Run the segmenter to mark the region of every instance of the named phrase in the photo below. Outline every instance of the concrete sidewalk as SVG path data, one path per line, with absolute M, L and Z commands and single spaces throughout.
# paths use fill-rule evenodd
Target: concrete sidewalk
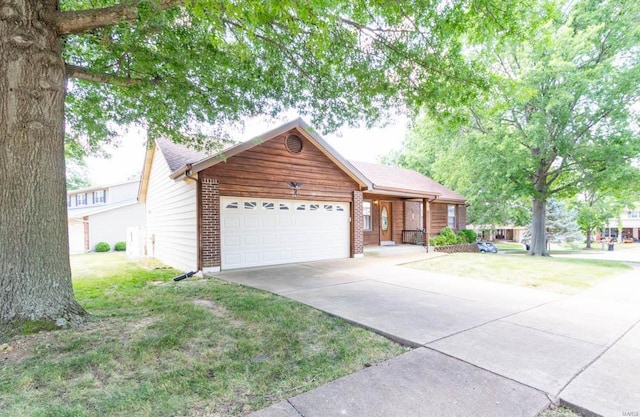
M 390 361 L 358 372 L 259 412 L 254 416 L 447 416 L 452 415 L 535 416 L 556 398 L 578 409 L 606 416 L 640 412 L 640 301 L 640 275 L 637 270 L 578 295 L 569 297 L 537 290 L 414 270 L 397 264 L 434 254 L 404 253 L 398 256 L 380 256 L 224 272 L 216 275 L 220 278 L 273 292 L 301 302 L 376 331 L 417 349 Z

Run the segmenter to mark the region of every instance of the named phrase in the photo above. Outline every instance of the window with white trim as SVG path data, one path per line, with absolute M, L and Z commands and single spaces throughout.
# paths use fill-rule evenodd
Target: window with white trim
M 106 190 L 98 190 L 93 192 L 93 204 L 99 204 L 106 203 Z
M 454 205 L 448 205 L 448 227 L 453 228 L 451 229 L 456 229 L 456 206 Z
M 87 205 L 87 197 L 86 193 L 81 193 L 83 194 L 77 194 L 76 197 L 76 205 L 78 206 L 83 205 Z
M 363 201 L 363 230 L 366 231 L 372 231 L 372 213 L 371 202 L 369 201 Z

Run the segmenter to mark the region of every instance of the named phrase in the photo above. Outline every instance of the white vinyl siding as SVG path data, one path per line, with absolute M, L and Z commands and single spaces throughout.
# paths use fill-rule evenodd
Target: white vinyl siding
M 135 227 L 144 225 L 144 212 L 145 208 L 144 204 L 138 203 L 121 207 L 95 214 L 89 216 L 89 230 L 90 250 L 94 250 L 96 243 L 106 241 L 110 246 L 113 251 L 117 242 L 123 242 L 127 240 L 127 229 L 131 227 Z
M 184 271 L 197 270 L 197 187 L 195 181 L 188 179 L 176 181 L 168 177 L 171 173 L 167 164 L 159 148 L 157 148 L 154 155 L 149 181 L 146 201 L 147 217 L 147 254 L 174 268 Z

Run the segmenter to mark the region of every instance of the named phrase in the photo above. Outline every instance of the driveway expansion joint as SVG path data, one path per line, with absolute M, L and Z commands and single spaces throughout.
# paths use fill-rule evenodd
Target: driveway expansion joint
M 314 287 L 286 290 L 276 292 L 274 291 L 268 291 L 281 295 L 301 293 L 312 291 L 320 289 L 337 287 L 341 286 L 354 284 L 364 282 L 371 282 L 374 280 L 368 279 L 362 279 L 358 280 L 325 285 Z
M 479 324 L 450 334 L 424 343 L 425 348 L 427 344 L 431 344 L 455 336 L 459 335 L 465 332 L 473 330 L 492 323 L 502 321 L 509 324 L 516 324 L 503 320 L 505 319 L 522 313 L 527 312 L 545 305 L 553 303 L 559 300 L 552 300 L 531 307 L 526 309 L 507 314 L 503 316 L 495 318 Z

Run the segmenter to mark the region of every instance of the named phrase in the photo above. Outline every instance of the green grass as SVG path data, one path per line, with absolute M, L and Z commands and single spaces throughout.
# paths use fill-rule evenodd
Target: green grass
M 15 416 L 230 416 L 243 415 L 407 351 L 382 337 L 297 303 L 271 294 L 216 280 L 190 278 L 177 284 L 170 279 L 179 274 L 172 270 L 149 270 L 127 261 L 121 253 L 78 255 L 72 258 L 74 286 L 78 300 L 93 316 L 84 328 L 15 336 L 1 345 L 0 392 L 0 415 Z
M 581 417 L 580 415 L 569 409 L 564 407 L 559 407 L 553 406 L 539 414 L 538 417 Z
M 536 288 L 566 294 L 575 294 L 617 274 L 630 270 L 629 266 L 619 262 L 598 260 L 519 256 L 499 254 L 460 253 L 437 257 L 412 263 L 407 265 L 414 268 L 446 274 Z

